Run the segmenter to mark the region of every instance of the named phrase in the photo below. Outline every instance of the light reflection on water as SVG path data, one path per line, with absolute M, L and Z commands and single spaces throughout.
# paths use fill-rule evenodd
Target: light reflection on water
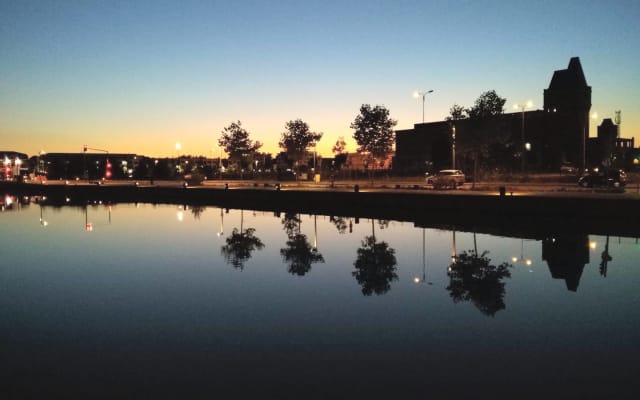
M 90 384 L 107 385 L 132 374 L 168 384 L 189 382 L 195 387 L 248 380 L 256 384 L 292 384 L 288 376 L 305 369 L 296 382 L 307 385 L 353 384 L 353 377 L 408 385 L 416 379 L 426 384 L 449 386 L 463 373 L 468 384 L 494 385 L 491 376 L 503 376 L 502 385 L 553 385 L 567 391 L 602 385 L 626 388 L 638 357 L 640 276 L 636 267 L 640 248 L 636 239 L 589 235 L 551 236 L 544 239 L 498 237 L 480 232 L 459 232 L 418 227 L 406 222 L 178 206 L 120 204 L 57 208 L 33 204 L 13 207 L 0 214 L 2 247 L 0 333 L 3 345 L 3 377 L 21 391 L 36 377 L 46 386 L 72 382 L 79 374 Z M 89 370 L 112 377 L 97 381 Z

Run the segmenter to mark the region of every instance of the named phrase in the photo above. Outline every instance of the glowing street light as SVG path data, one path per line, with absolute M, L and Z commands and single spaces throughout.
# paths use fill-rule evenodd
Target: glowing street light
M 524 239 L 521 239 L 521 251 L 520 256 L 519 258 L 515 256 L 511 258 L 511 260 L 514 264 L 518 262 L 524 263 L 523 264 L 528 267 L 531 267 L 533 263 L 531 259 L 529 258 L 524 258 L 524 251 L 523 253 L 524 247 Z M 529 268 L 529 272 L 532 272 L 531 268 Z
M 524 119 L 525 115 L 525 109 L 531 108 L 534 104 L 530 101 L 528 101 L 524 104 L 514 104 L 513 108 L 521 110 L 522 115 L 521 130 L 521 168 L 523 173 L 525 169 L 526 151 L 527 151 L 525 141 L 525 123 Z
M 429 90 L 424 92 L 420 92 L 416 91 L 413 95 L 416 99 L 421 97 L 422 99 L 422 122 L 424 125 L 425 119 L 425 99 L 427 94 L 434 92 L 434 90 Z

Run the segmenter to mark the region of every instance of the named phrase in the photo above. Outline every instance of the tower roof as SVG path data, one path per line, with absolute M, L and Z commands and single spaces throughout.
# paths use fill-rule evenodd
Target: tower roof
M 580 61 L 578 56 L 571 58 L 567 69 L 554 71 L 549 87 L 549 89 L 566 89 L 582 87 L 588 87 L 586 80 Z

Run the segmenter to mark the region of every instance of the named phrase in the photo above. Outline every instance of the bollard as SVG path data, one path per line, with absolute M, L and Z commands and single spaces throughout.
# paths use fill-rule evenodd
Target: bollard
M 506 192 L 506 188 L 504 186 L 500 186 L 499 188 L 500 196 L 503 197 L 505 196 Z
M 354 186 L 354 192 L 357 193 L 359 192 L 359 185 L 357 184 L 355 185 Z

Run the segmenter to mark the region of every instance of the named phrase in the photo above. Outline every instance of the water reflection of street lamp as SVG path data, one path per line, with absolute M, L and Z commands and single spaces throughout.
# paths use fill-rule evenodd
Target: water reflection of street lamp
M 425 228 L 423 228 L 422 231 L 422 240 L 423 244 L 422 249 L 422 258 L 423 262 L 422 271 L 422 276 L 421 278 L 416 276 L 413 280 L 415 284 L 426 283 L 432 286 L 433 282 L 426 282 L 426 247 L 425 232 Z
M 422 122 L 424 125 L 425 119 L 425 101 L 426 95 L 433 92 L 435 90 L 430 90 L 423 92 L 419 92 L 417 91 L 413 93 L 414 98 L 422 98 Z
M 48 226 L 48 222 L 43 218 L 43 207 L 41 203 L 39 203 L 40 209 L 40 224 L 44 227 Z
M 217 234 L 218 237 L 222 237 L 224 232 L 223 231 L 223 227 L 224 219 L 223 214 L 224 216 L 223 209 L 222 207 L 220 210 L 220 230 Z
M 524 104 L 514 104 L 514 109 L 520 109 L 522 117 L 521 126 L 521 169 L 523 173 L 525 169 L 526 148 L 525 147 L 525 109 L 530 108 L 534 105 L 531 101 L 528 101 Z
M 457 253 L 455 229 L 453 230 L 452 231 L 452 245 L 451 262 L 447 272 L 449 275 L 452 271 L 452 267 L 457 261 Z
M 521 239 L 521 250 L 520 257 L 515 257 L 517 256 L 512 257 L 511 261 L 514 263 L 518 263 L 519 262 L 524 264 L 525 266 L 530 267 L 532 266 L 532 260 L 528 258 L 524 258 L 523 251 L 523 247 L 524 239 Z M 529 272 L 532 272 L 531 268 L 529 268 Z

